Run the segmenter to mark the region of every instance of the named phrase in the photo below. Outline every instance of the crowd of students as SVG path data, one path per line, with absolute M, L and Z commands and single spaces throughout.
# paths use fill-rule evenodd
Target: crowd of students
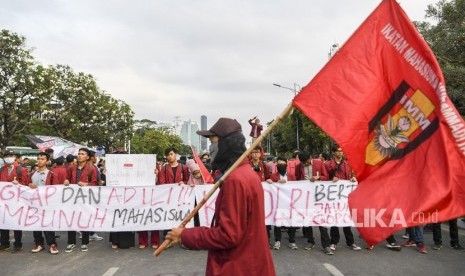
M 86 148 L 81 148 L 76 156 L 71 155 L 54 159 L 53 151 L 41 152 L 37 155 L 37 164 L 29 167 L 27 163 L 28 159 L 21 160 L 20 156 L 9 150 L 4 151 L 3 158 L 5 163 L 0 172 L 0 181 L 26 185 L 33 189 L 45 185 L 68 185 L 72 183 L 82 186 L 105 185 L 106 177 L 105 162 L 102 158 L 98 163 L 95 153 Z M 262 182 L 284 184 L 290 181 L 307 180 L 311 182 L 320 181 L 357 180 L 340 147 L 334 147 L 332 158 L 325 154 L 320 154 L 319 158 L 314 158 L 309 152 L 296 150 L 289 159 L 282 156 L 265 158 L 262 147 L 258 146 L 252 150 L 248 161 L 251 168 Z M 201 155 L 202 164 L 197 164 L 194 160 L 185 158 L 177 159 L 178 153 L 175 147 L 165 149 L 165 162 L 157 162 L 155 172 L 157 176 L 156 181 L 157 185 L 174 183 L 192 185 L 191 186 L 206 184 L 199 165 L 205 166 L 206 170 L 217 180 L 222 176 L 212 165 L 212 157 L 208 152 Z M 57 245 L 55 231 L 33 231 L 34 243 L 31 252 L 36 253 L 44 250 L 47 243 L 50 254 L 59 254 Z M 340 240 L 339 227 L 318 227 L 321 239 L 321 246 L 325 254 L 331 255 L 335 252 Z M 287 232 L 289 240 L 288 248 L 295 250 L 299 248 L 296 243 L 296 227 L 281 227 L 275 226 L 273 230 L 274 241 L 270 243 L 270 248 L 276 250 L 281 249 L 282 231 Z M 138 246 L 141 250 L 149 246 L 155 250 L 160 244 L 161 236 L 166 235 L 168 229 L 161 231 L 138 231 Z M 135 247 L 135 232 L 111 232 L 110 238 L 112 249 Z M 409 240 L 402 245 L 406 247 L 416 246 L 420 253 L 427 253 L 423 239 L 423 227 L 407 228 L 405 237 Z M 104 239 L 97 234 L 84 231 L 80 232 L 81 244 L 80 250 L 84 252 L 88 250 L 89 241 Z M 464 251 L 458 240 L 457 219 L 449 221 L 452 248 Z M 342 227 L 347 248 L 357 251 L 362 249 L 355 242 L 354 236 L 350 227 Z M 302 227 L 303 234 L 307 241 L 304 250 L 311 250 L 316 246 L 312 227 Z M 77 231 L 68 231 L 65 252 L 75 251 L 77 242 Z M 442 246 L 442 239 L 440 225 L 435 223 L 432 227 L 435 245 L 432 249 L 439 250 Z M 0 251 L 10 250 L 10 244 L 9 230 L 0 230 Z M 22 231 L 14 230 L 14 242 L 11 252 L 16 253 L 22 250 Z M 387 248 L 400 251 L 400 246 L 392 236 L 387 239 Z M 271 226 L 267 226 L 268 239 L 271 239 Z M 198 217 L 194 217 L 195 225 L 199 225 Z

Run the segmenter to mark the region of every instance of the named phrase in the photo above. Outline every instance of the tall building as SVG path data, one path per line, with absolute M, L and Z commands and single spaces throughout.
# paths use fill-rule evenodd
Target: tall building
M 201 150 L 202 152 L 207 151 L 208 141 L 208 139 L 206 137 L 200 136 L 201 148 Z M 207 130 L 207 116 L 203 115 L 201 117 L 201 130 Z
M 201 150 L 200 143 L 200 136 L 196 133 L 199 129 L 198 125 L 196 121 L 188 120 L 190 121 L 184 121 L 181 126 L 181 130 L 180 135 L 185 145 L 192 145 L 198 153 L 200 148 Z

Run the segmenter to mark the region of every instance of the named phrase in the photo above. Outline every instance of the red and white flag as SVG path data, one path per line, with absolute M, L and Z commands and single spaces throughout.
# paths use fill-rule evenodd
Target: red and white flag
M 376 244 L 394 232 L 405 227 L 452 219 L 465 215 L 465 124 L 446 93 L 445 81 L 434 54 L 395 0 L 384 0 L 328 63 L 300 93 L 294 100 L 294 105 L 328 133 L 343 149 L 359 180 L 359 187 L 349 196 L 349 203 L 360 232 L 369 245 Z

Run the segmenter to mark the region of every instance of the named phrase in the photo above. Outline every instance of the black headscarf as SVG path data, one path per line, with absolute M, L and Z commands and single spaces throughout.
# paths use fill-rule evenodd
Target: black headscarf
M 230 167 L 231 167 L 236 160 L 246 151 L 245 142 L 245 138 L 241 131 L 237 131 L 230 134 L 224 137 L 220 137 L 218 143 L 218 152 L 213 162 L 215 168 L 219 170 L 223 173 Z

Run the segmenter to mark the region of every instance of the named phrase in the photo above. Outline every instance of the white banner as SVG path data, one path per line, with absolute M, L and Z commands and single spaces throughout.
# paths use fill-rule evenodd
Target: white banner
M 0 182 L 0 229 L 21 230 L 51 230 L 60 231 L 69 230 L 92 231 L 129 231 L 170 229 L 179 225 L 181 222 L 194 207 L 195 195 L 192 188 L 186 185 L 180 186 L 173 184 L 145 187 L 81 187 L 77 185 L 63 186 L 64 185 L 41 186 L 36 189 L 31 189 L 26 186 L 13 184 L 5 182 Z M 190 227 L 194 224 L 190 223 Z
M 107 154 L 105 164 L 107 172 L 106 177 L 106 186 L 151 186 L 155 185 L 156 181 L 155 169 L 156 163 L 156 154 Z
M 290 226 L 300 227 L 303 226 L 353 226 L 347 199 L 349 194 L 357 187 L 357 183 L 341 180 L 337 182 L 324 181 L 310 182 L 309 180 L 302 181 L 294 181 L 283 184 L 276 183 L 270 184 L 263 182 L 265 201 L 265 225 Z M 216 192 L 200 211 L 200 221 L 203 226 L 210 226 L 215 208 L 214 200 L 216 200 Z M 195 192 L 198 203 L 212 187 L 208 185 L 196 186 Z
M 16 185 L 6 182 L 0 182 L 0 229 L 21 230 L 49 230 L 62 231 L 69 230 L 92 231 L 133 231 L 170 229 L 179 225 L 181 222 L 194 207 L 195 201 L 199 202 L 212 187 L 212 185 L 199 185 L 194 188 L 184 185 L 171 184 L 154 186 L 102 187 L 80 187 L 76 185 L 65 186 L 61 185 L 43 186 L 34 189 L 21 185 Z M 357 187 L 357 183 L 347 181 L 323 182 L 296 181 L 283 184 L 273 184 L 263 183 L 265 204 L 265 221 L 267 225 L 290 226 L 353 226 L 347 201 L 348 194 Z M 210 226 L 214 214 L 217 191 L 199 212 L 201 225 Z M 193 219 L 188 226 L 193 227 Z

